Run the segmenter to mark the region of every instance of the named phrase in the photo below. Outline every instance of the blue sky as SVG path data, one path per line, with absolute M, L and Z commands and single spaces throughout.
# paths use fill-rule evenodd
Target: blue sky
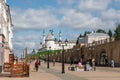
M 12 19 L 14 26 L 13 34 L 14 33 L 13 47 L 14 45 L 13 50 L 18 56 L 20 56 L 23 49 L 27 47 L 29 49 L 29 53 L 30 52 L 34 49 L 38 50 L 39 44 L 42 40 L 42 35 L 44 29 L 45 31 L 46 36 L 51 28 L 52 30 L 53 28 L 55 37 L 58 38 L 58 34 L 60 30 L 62 33 L 62 39 L 76 40 L 80 33 L 82 33 L 85 31 L 91 31 L 99 29 L 109 30 L 109 29 L 113 30 L 115 29 L 117 24 L 120 23 L 120 0 L 7 0 L 8 5 L 10 5 L 11 15 L 12 15 Z

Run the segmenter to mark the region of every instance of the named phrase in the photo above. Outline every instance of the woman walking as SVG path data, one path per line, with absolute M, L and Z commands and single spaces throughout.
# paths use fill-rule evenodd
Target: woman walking
M 36 60 L 35 63 L 35 69 L 37 73 L 38 71 L 39 63 L 37 58 Z

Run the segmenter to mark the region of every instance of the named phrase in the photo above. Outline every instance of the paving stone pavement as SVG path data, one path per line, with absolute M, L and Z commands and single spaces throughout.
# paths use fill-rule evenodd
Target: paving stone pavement
M 69 64 L 65 64 L 65 72 L 66 72 L 64 76 L 62 76 L 58 75 L 58 77 L 63 77 L 62 80 L 120 80 L 120 67 L 116 68 L 106 67 L 99 67 L 95 68 L 98 70 L 94 71 L 70 71 L 68 70 L 68 66 L 71 66 Z M 56 66 L 54 67 L 53 68 L 52 63 L 50 63 L 50 69 L 47 70 L 47 71 L 51 70 L 52 73 L 50 74 L 53 74 L 57 76 L 57 74 L 56 72 L 56 75 L 54 71 L 58 70 L 57 71 L 60 75 L 61 71 L 61 63 L 56 63 Z M 44 68 L 46 67 L 47 63 L 42 65 L 46 66 Z
M 50 63 L 50 69 L 47 69 L 47 63 L 41 62 L 41 66 L 39 67 L 39 71 L 37 72 L 35 72 L 34 68 L 33 70 L 34 66 L 34 62 L 32 62 L 30 66 L 30 77 L 14 78 L 4 77 L 0 77 L 0 80 L 120 80 L 120 68 L 118 67 L 119 68 L 104 67 L 97 67 L 97 70 L 95 71 L 69 71 L 68 68 L 69 64 L 65 64 L 65 74 L 62 74 L 61 71 L 61 63 L 56 63 L 55 67 L 54 65 L 53 67 L 52 63 Z
M 61 80 L 88 80 L 79 76 L 77 76 L 67 73 L 62 73 L 64 74 L 60 73 L 60 71 L 53 69 L 48 69 L 44 67 L 41 67 L 42 70 L 43 68 L 43 70 L 56 76 L 61 78 Z
M 57 66 L 53 67 L 51 62 L 50 64 L 50 69 L 45 68 L 47 67 L 47 62 L 46 64 L 42 64 L 41 69 L 45 70 L 47 73 L 50 73 L 56 76 L 61 78 L 61 80 L 120 80 L 120 75 L 119 71 L 120 73 L 120 68 L 118 67 L 119 68 L 104 67 L 97 67 L 97 70 L 95 71 L 70 71 L 67 69 L 69 65 L 70 64 L 65 64 L 65 71 L 66 71 L 64 75 L 62 74 L 61 73 L 61 63 L 56 63 L 56 65 Z

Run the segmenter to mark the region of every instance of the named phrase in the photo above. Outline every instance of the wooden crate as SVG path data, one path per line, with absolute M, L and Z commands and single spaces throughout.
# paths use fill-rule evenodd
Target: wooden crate
M 24 76 L 24 68 L 23 64 L 13 64 L 12 66 L 11 73 L 11 77 L 17 77 Z
M 4 68 L 3 66 L 4 72 L 10 72 L 11 70 L 11 63 L 4 63 Z

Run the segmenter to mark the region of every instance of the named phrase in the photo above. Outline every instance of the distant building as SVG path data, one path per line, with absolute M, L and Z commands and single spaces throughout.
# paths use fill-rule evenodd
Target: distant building
M 80 43 L 78 44 L 84 44 L 93 43 L 94 41 L 98 41 L 108 39 L 109 37 L 109 35 L 104 33 L 97 33 L 91 32 L 93 33 L 88 34 L 84 37 L 80 37 L 78 42 Z
M 62 49 L 62 46 L 61 47 L 59 43 L 60 43 L 61 40 L 61 45 L 66 45 L 65 44 L 65 40 L 63 43 L 61 36 L 61 31 L 59 34 L 59 40 L 55 40 L 54 36 L 52 32 L 53 31 L 50 31 L 47 36 L 46 38 L 44 34 L 43 37 L 43 43 L 40 43 L 39 47 L 38 52 L 41 52 L 47 50 L 51 50 L 49 49 L 54 50 L 58 50 Z M 64 49 L 69 49 L 74 48 L 72 47 L 76 45 L 76 41 L 68 41 L 67 46 L 64 46 Z

